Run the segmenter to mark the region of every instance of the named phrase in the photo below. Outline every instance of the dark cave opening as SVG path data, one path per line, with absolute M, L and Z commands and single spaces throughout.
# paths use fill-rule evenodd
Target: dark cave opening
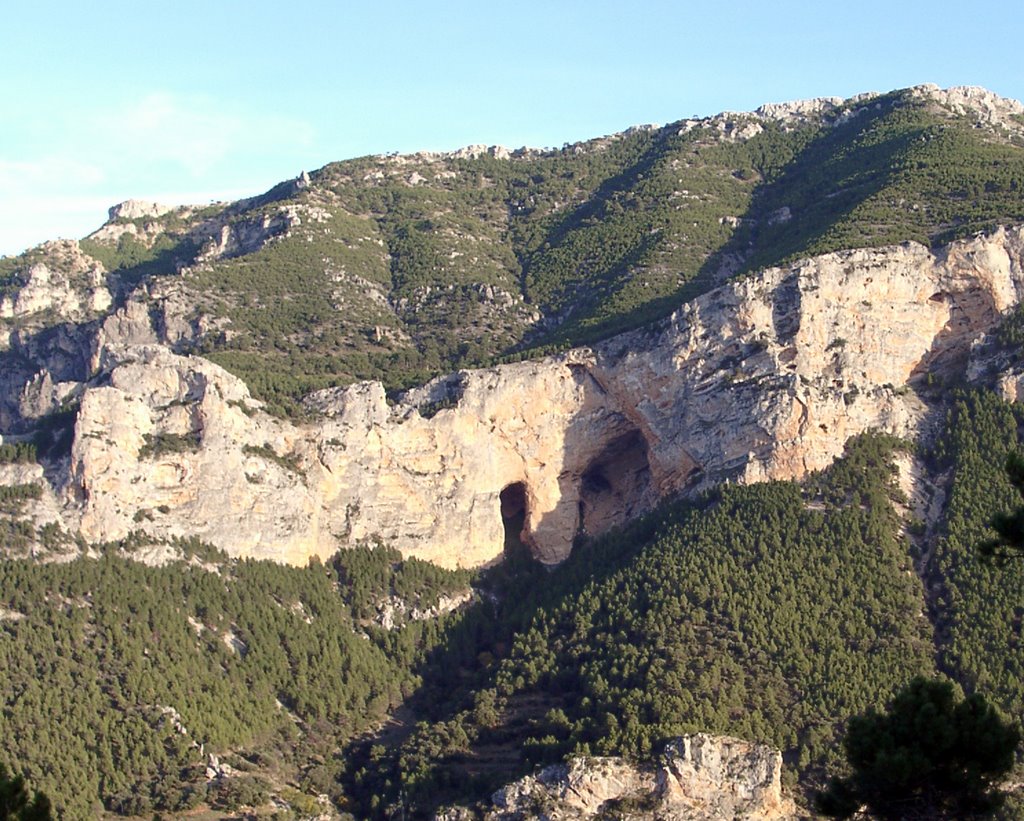
M 594 536 L 622 524 L 641 512 L 647 505 L 651 474 L 646 441 L 639 430 L 634 429 L 608 443 L 580 476 L 579 507 L 579 531 L 581 536 Z
M 528 547 L 523 539 L 523 534 L 527 512 L 527 501 L 526 486 L 524 482 L 516 482 L 505 487 L 500 494 L 500 507 L 504 530 L 504 550 L 506 554 L 515 553 L 529 552 Z

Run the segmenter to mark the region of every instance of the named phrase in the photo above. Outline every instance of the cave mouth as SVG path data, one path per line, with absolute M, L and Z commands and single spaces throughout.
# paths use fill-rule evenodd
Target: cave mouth
M 648 509 L 651 483 L 651 473 L 646 440 L 638 429 L 633 429 L 609 442 L 589 464 L 580 476 L 579 503 L 579 535 L 585 537 L 599 535 L 616 526 L 621 525 Z
M 500 508 L 504 531 L 504 551 L 506 555 L 521 555 L 530 552 L 528 546 L 523 539 L 527 512 L 527 496 L 525 483 L 521 481 L 507 485 L 500 493 Z

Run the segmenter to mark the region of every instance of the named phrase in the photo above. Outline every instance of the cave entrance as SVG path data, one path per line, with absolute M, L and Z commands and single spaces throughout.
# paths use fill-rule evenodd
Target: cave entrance
M 523 537 L 527 512 L 527 499 L 526 486 L 524 482 L 516 482 L 505 487 L 500 494 L 500 507 L 504 530 L 504 549 L 506 556 L 529 554 L 528 545 L 524 542 Z
M 645 510 L 648 506 L 651 475 L 647 444 L 639 430 L 635 429 L 610 441 L 589 464 L 581 475 L 579 498 L 579 518 L 580 536 L 598 535 L 627 521 Z

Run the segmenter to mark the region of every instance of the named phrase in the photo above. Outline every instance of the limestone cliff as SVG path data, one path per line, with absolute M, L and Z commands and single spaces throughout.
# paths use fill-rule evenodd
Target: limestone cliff
M 920 423 L 926 407 L 910 387 L 929 374 L 962 374 L 974 345 L 1020 297 L 1024 281 L 1024 229 L 1006 228 L 932 252 L 917 244 L 828 254 L 729 283 L 683 306 L 660 325 L 545 359 L 453 374 L 408 393 L 393 407 L 378 382 L 322 391 L 307 401 L 317 421 L 298 425 L 265 415 L 241 381 L 201 358 L 176 355 L 169 348 L 193 327 L 167 308 L 173 288 L 159 301 L 133 300 L 93 329 L 78 378 L 45 369 L 22 388 L 22 406 L 80 402 L 69 462 L 49 478 L 64 526 L 91 541 L 118 539 L 137 529 L 155 536 L 197 535 L 231 553 L 301 563 L 313 555 L 327 556 L 341 545 L 380 539 L 409 554 L 448 566 L 477 566 L 500 558 L 506 538 L 521 537 L 547 564 L 564 560 L 579 533 L 597 534 L 635 515 L 669 494 L 693 492 L 720 482 L 796 478 L 831 463 L 849 436 L 871 428 L 910 437 Z
M 572 758 L 568 763 L 549 766 L 535 776 L 527 776 L 496 791 L 491 799 L 491 806 L 478 813 L 466 808 L 445 810 L 437 814 L 437 819 L 469 819 L 482 817 L 488 821 L 507 821 L 544 818 L 553 821 L 575 821 L 608 817 L 609 812 L 622 819 L 660 819 L 664 821 L 711 821 L 736 818 L 779 821 L 800 817 L 793 802 L 783 796 L 781 785 L 781 755 L 778 750 L 734 738 L 700 733 L 681 737 L 669 742 L 655 767 L 647 768 L 616 758 Z

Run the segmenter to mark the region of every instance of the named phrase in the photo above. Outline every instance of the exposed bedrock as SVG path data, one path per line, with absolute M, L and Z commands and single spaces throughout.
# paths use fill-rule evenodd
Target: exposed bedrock
M 92 361 L 105 378 L 84 389 L 63 499 L 63 520 L 90 540 L 117 539 L 136 529 L 160 536 L 196 534 L 232 553 L 299 562 L 342 546 L 380 538 L 408 554 L 449 566 L 477 566 L 500 558 L 507 540 L 522 540 L 543 563 L 561 562 L 580 533 L 599 534 L 641 512 L 668 494 L 691 492 L 720 482 L 796 478 L 832 462 L 849 436 L 871 428 L 913 436 L 925 408 L 909 385 L 931 373 L 962 373 L 976 343 L 1021 296 L 1024 243 L 1020 227 L 957 243 L 936 254 L 917 244 L 829 254 L 727 284 L 682 307 L 663 323 L 556 357 L 454 374 L 410 392 L 392 407 L 376 382 L 320 392 L 308 400 L 320 420 L 300 427 L 265 415 L 239 380 L 204 359 L 174 355 L 146 325 L 151 314 L 132 306 L 105 322 Z
M 617 757 L 574 757 L 565 763 L 548 766 L 535 775 L 526 776 L 499 789 L 491 797 L 489 808 L 448 807 L 435 814 L 435 821 L 467 821 L 481 818 L 485 821 L 510 821 L 527 818 L 545 818 L 551 821 L 579 821 L 612 817 L 630 821 L 718 821 L 722 819 L 746 819 L 750 821 L 782 821 L 803 817 L 792 800 L 785 795 L 781 787 L 782 756 L 778 750 L 736 738 L 699 733 L 670 740 L 654 766 L 640 766 Z

